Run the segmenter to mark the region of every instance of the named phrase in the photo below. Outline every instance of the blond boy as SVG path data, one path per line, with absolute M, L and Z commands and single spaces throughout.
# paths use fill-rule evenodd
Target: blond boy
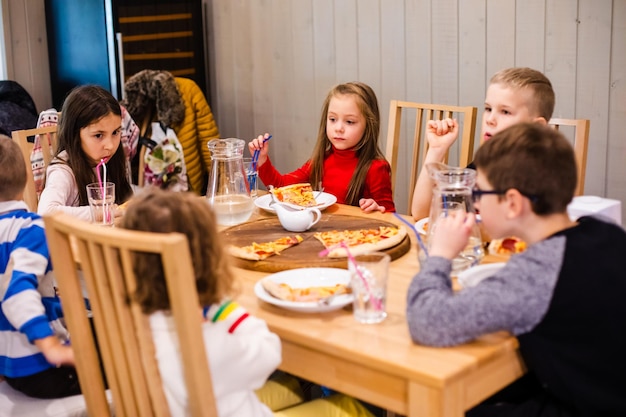
M 548 78 L 540 72 L 530 68 L 518 67 L 501 70 L 492 76 L 486 93 L 484 113 L 482 119 L 480 141 L 482 143 L 507 127 L 520 122 L 533 122 L 545 124 L 550 120 L 554 109 L 555 101 L 555 95 L 551 84 Z M 411 214 L 415 220 L 428 216 L 432 197 L 433 183 L 425 167 L 427 163 L 442 162 L 448 150 L 457 138 L 459 127 L 457 121 L 449 118 L 442 120 L 432 120 L 427 123 L 426 133 L 429 147 L 424 159 L 424 164 L 416 183 L 412 201 Z
M 576 185 L 576 164 L 572 146 L 558 131 L 535 123 L 522 123 L 507 128 L 482 145 L 476 154 L 477 184 L 473 197 L 487 232 L 496 238 L 514 235 L 520 237 L 530 245 L 524 253 L 513 255 L 504 267 L 475 286 L 453 293 L 450 279 L 451 261 L 465 246 L 475 221 L 474 214 L 454 213 L 440 220 L 431 241 L 429 256 L 409 287 L 407 306 L 407 320 L 413 341 L 427 345 L 450 346 L 468 342 L 481 335 L 498 331 L 508 331 L 518 337 L 519 350 L 528 370 L 527 375 L 494 398 L 466 413 L 467 417 L 523 417 L 626 416 L 626 327 L 623 322 L 626 312 L 623 296 L 626 292 L 626 232 L 620 226 L 591 217 L 570 220 L 566 209 L 573 196 Z
M 70 346 L 62 344 L 61 339 L 67 339 L 67 334 L 58 321 L 62 317 L 60 301 L 56 294 L 42 218 L 38 214 L 28 212 L 27 204 L 22 201 L 26 178 L 26 165 L 19 146 L 8 137 L 0 134 L 0 371 L 10 386 L 30 396 L 44 398 L 51 398 L 79 394 L 80 390 L 75 369 L 68 365 L 74 365 L 74 355 Z

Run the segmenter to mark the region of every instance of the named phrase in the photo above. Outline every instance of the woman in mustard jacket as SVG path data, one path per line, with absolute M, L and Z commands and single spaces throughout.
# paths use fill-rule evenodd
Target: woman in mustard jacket
M 159 121 L 163 126 L 172 127 L 182 147 L 190 191 L 200 194 L 206 193 L 206 180 L 211 159 L 207 144 L 209 140 L 219 137 L 219 131 L 211 110 L 202 91 L 193 80 L 180 77 L 174 77 L 168 71 L 143 70 L 129 78 L 125 84 L 126 99 L 122 102 L 141 129 L 141 136 L 146 136 L 150 122 Z

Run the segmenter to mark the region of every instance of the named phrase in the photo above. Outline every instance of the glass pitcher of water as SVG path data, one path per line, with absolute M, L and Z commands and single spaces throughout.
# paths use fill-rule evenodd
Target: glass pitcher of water
M 218 224 L 228 226 L 240 224 L 248 220 L 254 209 L 254 202 L 250 195 L 243 162 L 243 153 L 245 141 L 241 139 L 230 138 L 226 139 L 213 139 L 207 143 L 212 156 L 212 165 L 208 180 L 206 198 L 212 206 L 215 213 Z
M 428 172 L 435 182 L 429 218 L 428 241 L 436 229 L 438 220 L 446 216 L 453 211 L 474 212 L 472 201 L 472 192 L 476 179 L 476 171 L 472 169 L 451 167 L 440 163 L 426 165 Z M 485 254 L 479 226 L 475 224 L 467 246 L 452 262 L 452 275 L 456 275 L 460 272 L 479 263 Z

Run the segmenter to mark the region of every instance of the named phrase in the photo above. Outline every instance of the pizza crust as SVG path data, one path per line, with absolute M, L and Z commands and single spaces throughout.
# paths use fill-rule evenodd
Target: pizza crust
M 375 243 L 367 243 L 349 247 L 350 254 L 354 256 L 372 252 L 384 250 L 395 246 L 402 242 L 407 233 L 406 229 L 402 226 L 398 226 L 398 233 Z M 327 256 L 330 258 L 344 258 L 348 256 L 348 253 L 344 247 L 340 247 L 330 251 Z
M 241 246 L 230 245 L 228 248 L 228 252 L 232 255 L 244 259 L 257 261 L 266 259 L 271 256 L 278 255 L 283 251 L 302 242 L 304 240 L 299 234 L 292 237 L 288 236 L 269 242 L 265 242 L 260 244 L 254 243 L 252 245 L 240 247 Z M 259 255 L 258 251 L 264 252 Z
M 345 284 L 338 284 L 331 286 L 316 286 L 299 288 L 301 287 L 294 288 L 285 283 L 279 283 L 272 280 L 273 279 L 266 278 L 261 281 L 263 288 L 272 296 L 281 300 L 296 302 L 315 302 L 321 299 L 334 295 L 347 294 L 351 293 L 351 289 Z
M 318 205 L 314 197 L 311 184 L 307 183 L 298 183 L 271 189 L 270 192 L 279 200 L 277 201 L 293 204 L 302 207 L 312 207 Z
M 267 254 L 267 256 L 262 256 L 254 252 L 248 251 L 241 247 L 230 245 L 228 248 L 228 252 L 232 255 L 236 257 L 248 260 L 254 260 L 256 261 L 265 259 L 274 254 Z

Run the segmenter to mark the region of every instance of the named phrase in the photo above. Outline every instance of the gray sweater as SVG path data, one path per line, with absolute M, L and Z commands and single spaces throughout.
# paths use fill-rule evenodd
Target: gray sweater
M 450 346 L 471 341 L 479 335 L 504 330 L 518 336 L 521 353 L 530 372 L 535 374 L 548 396 L 577 415 L 626 415 L 626 292 L 626 232 L 618 226 L 587 217 L 579 219 L 579 224 L 531 246 L 524 253 L 512 256 L 506 266 L 476 286 L 453 293 L 449 276 L 451 266 L 449 260 L 435 257 L 428 259 L 420 273 L 413 280 L 408 291 L 407 316 L 410 332 L 415 342 L 435 346 Z

